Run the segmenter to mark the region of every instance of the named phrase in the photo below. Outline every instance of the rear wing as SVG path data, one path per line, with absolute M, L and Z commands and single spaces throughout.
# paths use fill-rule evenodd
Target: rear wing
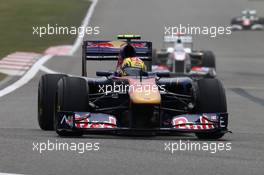
M 83 49 L 82 58 L 82 75 L 85 76 L 87 75 L 86 70 L 86 61 L 105 61 L 118 60 L 121 48 L 126 45 L 128 41 L 91 41 L 87 40 L 89 41 L 83 41 L 83 46 L 82 51 Z M 143 60 L 145 62 L 151 62 L 152 60 L 152 42 L 146 41 L 129 41 L 130 44 L 135 48 L 136 52 L 136 56 Z
M 192 40 L 192 36 L 174 36 L 168 35 L 170 36 L 164 36 L 164 42 L 178 42 L 176 41 L 180 39 L 182 42 L 183 43 L 192 43 L 193 41 Z
M 192 36 L 180 35 L 174 36 L 170 35 L 168 36 L 164 36 L 164 40 L 163 45 L 163 47 L 165 43 L 177 43 L 179 39 L 180 41 L 181 39 L 181 43 L 185 44 L 189 44 L 191 48 L 189 49 L 193 50 L 193 41 Z
M 84 41 L 83 46 L 85 56 L 86 60 L 105 60 L 103 61 L 112 60 L 117 60 L 119 57 L 120 49 L 127 44 L 126 43 L 125 41 Z M 136 56 L 143 60 L 150 61 L 151 61 L 152 53 L 152 44 L 151 42 L 143 41 L 130 41 L 129 43 L 135 48 L 136 52 Z

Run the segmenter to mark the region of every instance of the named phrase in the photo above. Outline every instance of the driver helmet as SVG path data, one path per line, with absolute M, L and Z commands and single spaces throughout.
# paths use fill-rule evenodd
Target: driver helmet
M 134 47 L 130 44 L 128 44 L 122 48 L 120 52 L 120 55 L 122 59 L 124 59 L 130 57 L 135 57 L 136 56 L 136 52 Z

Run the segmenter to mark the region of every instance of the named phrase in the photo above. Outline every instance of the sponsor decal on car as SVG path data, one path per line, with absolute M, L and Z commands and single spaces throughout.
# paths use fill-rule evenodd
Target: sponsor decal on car
M 104 47 L 109 48 L 107 47 L 111 48 L 109 47 L 114 47 L 114 45 L 112 43 L 108 42 L 103 42 L 99 43 L 93 43 L 88 47 Z
M 199 117 L 198 121 L 189 121 L 187 117 L 181 116 L 183 117 L 178 117 L 173 119 L 172 122 L 173 127 L 177 129 L 184 129 L 199 130 L 214 129 L 214 123 L 210 121 L 206 115 L 203 115 Z M 211 118 L 216 120 L 217 117 L 215 116 L 211 116 Z
M 76 128 L 82 129 L 89 128 L 116 128 L 116 118 L 112 116 L 104 114 L 96 113 L 98 114 L 90 113 L 76 113 L 73 115 L 64 115 L 61 121 L 61 124 L 65 123 L 64 122 L 71 127 L 73 127 L 73 123 L 74 123 Z

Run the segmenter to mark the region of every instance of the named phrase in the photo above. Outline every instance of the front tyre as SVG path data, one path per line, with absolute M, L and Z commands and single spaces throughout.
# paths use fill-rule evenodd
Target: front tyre
M 221 82 L 217 79 L 201 79 L 197 81 L 198 92 L 197 90 L 197 113 L 225 113 L 227 112 L 227 108 L 225 92 Z M 196 136 L 200 139 L 218 139 L 222 137 L 223 137 L 224 133 L 217 131 L 218 132 L 210 133 L 196 133 Z
M 77 77 L 63 77 L 58 83 L 56 106 L 57 112 L 60 111 L 86 112 L 89 111 L 88 106 L 89 102 L 88 95 L 89 91 L 88 84 L 85 79 Z M 58 128 L 58 118 L 56 113 L 55 118 L 56 123 L 55 125 L 55 129 L 58 135 L 63 136 L 81 136 L 83 133 L 79 131 L 72 131 L 61 129 Z
M 39 82 L 38 89 L 38 121 L 39 125 L 42 130 L 53 130 L 54 121 L 53 120 L 54 116 L 55 95 L 56 93 L 57 83 L 62 77 L 66 77 L 68 75 L 58 74 L 46 74 L 42 76 Z

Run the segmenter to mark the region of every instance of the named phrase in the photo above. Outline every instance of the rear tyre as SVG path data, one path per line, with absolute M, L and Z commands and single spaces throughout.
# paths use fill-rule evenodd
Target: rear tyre
M 157 51 L 158 50 L 154 49 L 152 51 L 152 64 L 155 65 L 157 64 Z
M 238 23 L 236 19 L 237 18 L 232 18 L 231 23 L 231 25 L 237 24 Z
M 212 51 L 203 51 L 202 63 L 201 65 L 202 67 L 206 67 L 215 68 L 216 70 L 215 57 L 215 56 Z
M 198 87 L 197 98 L 197 112 L 200 113 L 227 113 L 227 109 L 225 91 L 223 87 L 221 82 L 217 79 L 199 79 L 197 83 Z M 218 139 L 222 137 L 225 134 L 218 131 L 214 133 L 196 133 L 196 136 L 200 139 Z
M 57 83 L 62 77 L 66 77 L 68 75 L 58 74 L 46 74 L 42 76 L 39 82 L 38 89 L 38 121 L 39 125 L 42 130 L 52 130 L 54 129 L 53 124 L 54 126 L 54 120 L 53 122 L 54 114 L 55 95 L 56 93 Z
M 76 77 L 63 77 L 58 83 L 56 107 L 57 110 L 64 111 L 70 111 L 85 112 L 89 111 L 88 106 L 89 102 L 88 95 L 89 91 L 88 84 L 85 79 L 80 78 Z M 63 136 L 81 136 L 83 133 L 79 131 L 71 131 L 60 129 L 58 129 L 58 120 L 57 115 L 55 115 L 55 119 L 56 123 L 55 128 L 58 135 Z
M 264 18 L 263 17 L 259 19 L 259 23 L 263 25 L 264 25 Z

